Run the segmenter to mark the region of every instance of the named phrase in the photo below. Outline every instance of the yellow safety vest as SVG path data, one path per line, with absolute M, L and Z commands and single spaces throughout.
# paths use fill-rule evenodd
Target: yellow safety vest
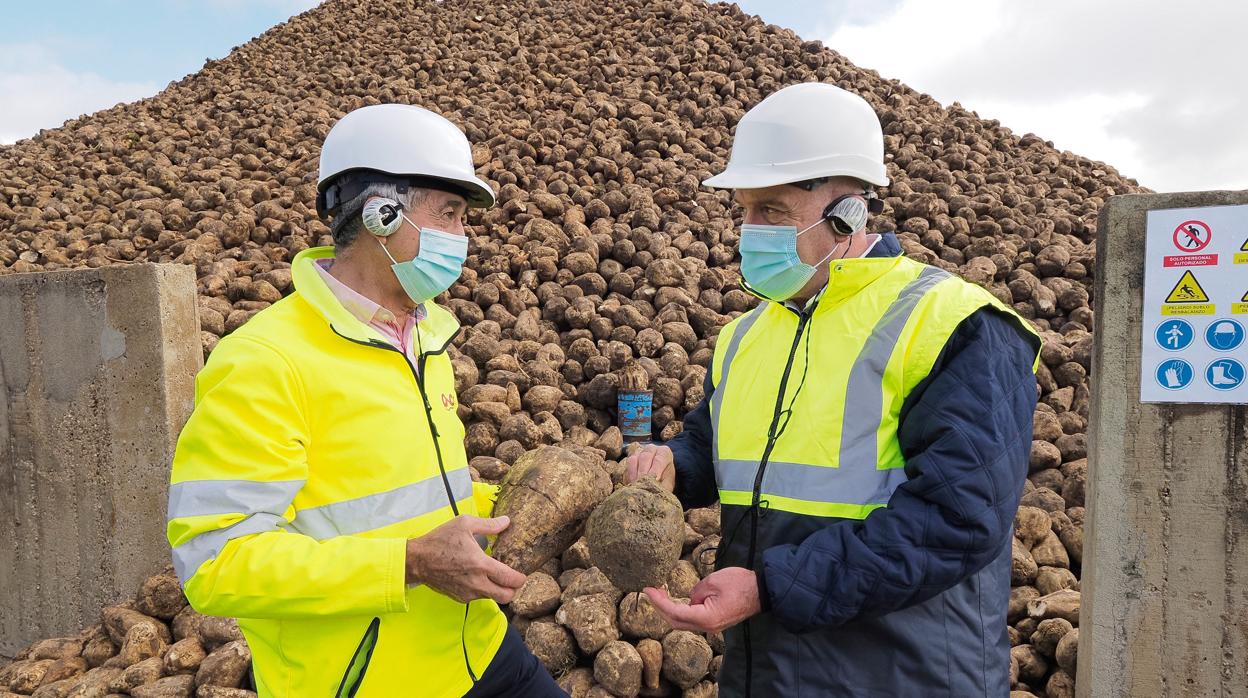
M 800 314 L 777 303 L 764 303 L 727 325 L 718 337 L 711 371 L 714 388 L 710 408 L 714 434 L 713 454 L 720 499 L 724 507 L 752 506 L 818 517 L 864 519 L 875 509 L 885 506 L 896 487 L 907 479 L 898 438 L 899 415 L 905 398 L 928 374 L 957 325 L 977 310 L 990 305 L 1016 317 L 1013 311 L 983 289 L 942 270 L 901 257 L 846 259 L 832 264 L 829 284 L 812 312 Z M 1019 325 L 1034 333 L 1020 317 Z
M 430 302 L 415 331 L 420 350 L 418 366 L 340 305 L 313 267 L 315 260 L 333 257 L 331 247 L 300 252 L 291 267 L 296 292 L 268 308 L 219 343 L 196 382 L 196 406 L 179 439 L 173 465 L 167 532 L 176 568 L 193 608 L 205 614 L 237 617 L 252 651 L 259 693 L 264 696 L 462 696 L 492 661 L 508 625 L 497 604 L 487 599 L 464 605 L 427 587 L 405 585 L 405 543 L 460 514 L 489 515 L 488 486 L 474 488 L 468 470 L 452 366 L 445 351 L 460 329 L 452 314 Z

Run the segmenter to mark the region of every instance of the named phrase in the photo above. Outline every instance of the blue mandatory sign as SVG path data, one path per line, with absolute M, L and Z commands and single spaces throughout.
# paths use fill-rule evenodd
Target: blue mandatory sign
M 1230 351 L 1238 347 L 1243 343 L 1245 336 L 1245 329 L 1238 321 L 1230 319 L 1221 319 L 1210 324 L 1205 333 L 1205 340 L 1210 347 L 1218 351 Z
M 1179 390 L 1185 388 L 1192 382 L 1194 375 L 1194 370 L 1188 362 L 1181 359 L 1169 359 L 1158 366 L 1156 373 L 1156 379 L 1159 385 L 1168 390 Z
M 1187 321 L 1180 319 L 1170 319 L 1159 325 L 1155 333 L 1155 337 L 1159 346 L 1168 351 L 1178 351 L 1184 349 L 1190 345 L 1194 338 L 1194 331 L 1192 327 Z
M 1244 366 L 1238 360 L 1227 358 L 1223 358 L 1214 361 L 1207 367 L 1205 377 L 1209 385 L 1215 389 L 1225 391 L 1234 390 L 1243 384 L 1245 376 Z

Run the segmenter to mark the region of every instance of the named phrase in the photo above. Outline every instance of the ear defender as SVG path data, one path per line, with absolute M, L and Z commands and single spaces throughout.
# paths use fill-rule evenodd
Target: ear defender
M 372 197 L 365 204 L 361 213 L 363 223 L 366 229 L 373 234 L 382 237 L 387 237 L 395 233 L 401 225 L 403 218 L 401 214 L 402 206 L 395 200 L 383 197 Z
M 831 225 L 836 233 L 843 236 L 850 236 L 863 229 L 867 224 L 868 213 L 880 213 L 883 209 L 883 203 L 872 193 L 866 194 L 846 194 L 835 199 L 825 207 L 822 215 Z

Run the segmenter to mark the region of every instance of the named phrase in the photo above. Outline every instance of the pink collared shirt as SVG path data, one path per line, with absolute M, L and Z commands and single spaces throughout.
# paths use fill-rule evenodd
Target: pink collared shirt
M 354 290 L 330 274 L 328 270 L 334 260 L 322 259 L 316 262 L 314 266 L 335 297 L 346 310 L 359 320 L 375 329 L 393 346 L 403 351 L 414 367 L 419 365 L 419 349 L 413 338 L 415 325 L 425 317 L 424 307 L 420 306 L 400 319 L 384 307 Z

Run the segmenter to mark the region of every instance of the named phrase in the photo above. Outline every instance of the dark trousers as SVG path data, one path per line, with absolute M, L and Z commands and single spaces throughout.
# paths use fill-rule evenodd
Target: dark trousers
M 466 694 L 464 698 L 501 698 L 514 696 L 528 698 L 567 698 L 568 694 L 560 689 L 546 669 L 527 647 L 517 632 L 509 627 L 497 653 L 472 689 Z

